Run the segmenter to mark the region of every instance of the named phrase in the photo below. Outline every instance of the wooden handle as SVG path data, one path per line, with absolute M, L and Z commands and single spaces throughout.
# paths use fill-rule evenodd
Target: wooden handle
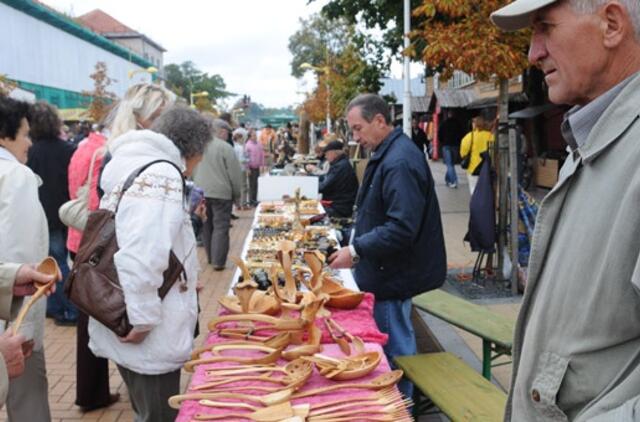
M 239 408 L 248 409 L 254 411 L 260 409 L 259 407 L 240 402 L 222 402 L 214 401 L 206 399 L 201 399 L 198 404 L 209 407 L 224 408 Z
M 52 286 L 55 281 L 39 286 L 36 291 L 34 295 L 32 295 L 27 303 L 23 305 L 18 314 L 12 327 L 14 335 L 18 333 L 21 325 L 26 315 L 35 302 L 43 296 L 48 289 Z

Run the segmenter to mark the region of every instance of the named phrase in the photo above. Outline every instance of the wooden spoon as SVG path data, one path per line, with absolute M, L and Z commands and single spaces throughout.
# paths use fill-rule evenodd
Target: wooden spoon
M 333 340 L 339 347 L 342 352 L 347 356 L 351 354 L 351 350 L 350 346 L 343 333 L 337 336 L 336 331 L 331 323 L 332 319 L 328 318 L 324 320 L 324 321 L 330 336 Z
M 294 417 L 294 412 L 290 402 L 284 402 L 279 404 L 258 409 L 251 413 L 231 413 L 215 415 L 197 414 L 194 416 L 195 420 L 215 420 L 231 418 L 242 418 L 262 422 L 277 422 L 290 417 Z
M 46 294 L 56 282 L 62 279 L 61 271 L 55 259 L 51 257 L 46 257 L 37 267 L 37 271 L 43 273 L 54 276 L 54 278 L 51 282 L 42 284 L 34 281 L 34 285 L 36 288 L 36 292 L 32 295 L 27 303 L 23 305 L 18 314 L 13 325 L 13 333 L 17 334 L 24 319 L 29 310 L 37 300 Z
M 189 372 L 193 372 L 196 365 L 214 363 L 227 361 L 236 362 L 243 364 L 267 364 L 276 362 L 280 358 L 282 351 L 281 347 L 280 349 L 272 349 L 272 351 L 261 357 L 252 357 L 254 358 L 247 357 L 225 356 L 220 355 L 211 357 L 192 360 L 185 363 L 184 366 L 185 371 Z
M 272 371 L 260 376 L 225 376 L 223 380 L 214 381 L 194 387 L 193 391 L 211 390 L 221 385 L 242 381 L 256 381 L 278 383 L 282 384 L 290 388 L 296 389 L 306 382 L 312 374 L 313 368 L 310 362 L 300 359 L 290 362 L 282 368 L 277 369 L 285 373 L 285 377 L 276 378 L 271 375 Z
M 366 383 L 343 383 L 326 387 L 322 387 L 306 391 L 298 392 L 291 397 L 295 399 L 322 394 L 333 391 L 350 388 L 378 390 L 382 389 L 391 385 L 395 385 L 403 376 L 403 370 L 395 370 L 390 372 L 382 374 Z
M 288 346 L 290 342 L 290 336 L 289 332 L 282 332 L 270 337 L 263 341 L 256 341 L 240 340 L 232 341 L 222 344 L 233 345 L 259 345 L 268 347 L 274 349 L 284 348 Z M 192 351 L 191 358 L 192 360 L 199 359 L 202 353 L 207 352 L 211 352 L 215 345 L 209 345 L 200 347 Z M 233 334 L 238 338 L 253 337 L 251 336 L 244 336 L 240 334 Z
M 347 331 L 334 320 L 330 318 L 330 322 L 334 328 L 338 330 L 341 334 L 346 336 L 350 340 L 357 352 L 357 353 L 361 354 L 365 353 L 366 348 L 364 343 L 360 337 L 353 335 Z
M 291 389 L 281 389 L 270 394 L 260 396 L 238 393 L 225 392 L 213 393 L 191 393 L 179 395 L 175 395 L 169 398 L 168 402 L 169 406 L 175 409 L 179 409 L 183 401 L 192 400 L 212 399 L 227 398 L 252 402 L 261 404 L 265 406 L 269 406 L 281 403 L 290 400 L 293 390 Z

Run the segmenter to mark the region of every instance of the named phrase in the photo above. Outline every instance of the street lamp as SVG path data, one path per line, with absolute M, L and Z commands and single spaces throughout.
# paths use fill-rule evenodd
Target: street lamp
M 209 93 L 206 91 L 200 91 L 202 92 L 195 93 L 191 92 L 190 95 L 190 105 L 193 109 L 194 105 L 194 98 L 207 97 L 209 96 Z
M 133 69 L 128 71 L 128 79 L 132 79 L 135 74 L 140 73 L 148 73 L 152 75 L 158 72 L 157 68 L 153 66 L 147 67 L 149 68 Z
M 327 93 L 326 115 L 326 119 L 327 131 L 331 133 L 331 127 L 330 104 L 330 87 L 328 79 L 329 74 L 331 69 L 327 66 L 317 67 L 305 62 L 300 65 L 300 69 L 311 69 L 317 72 L 326 74 L 325 85 Z

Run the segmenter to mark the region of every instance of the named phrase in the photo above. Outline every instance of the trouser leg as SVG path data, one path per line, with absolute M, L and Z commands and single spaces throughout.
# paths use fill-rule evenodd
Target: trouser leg
M 410 299 L 402 301 L 379 301 L 375 303 L 374 310 L 374 318 L 380 330 L 389 335 L 388 343 L 384 346 L 384 351 L 391 366 L 395 368 L 395 364 L 392 359 L 396 356 L 415 355 L 417 352 L 417 347 L 414 329 L 411 320 L 411 310 L 412 304 Z M 408 379 L 404 378 L 398 384 L 398 388 L 407 397 L 412 397 L 413 391 L 413 385 Z
M 177 409 L 172 409 L 168 404 L 168 399 L 174 395 L 179 394 L 180 385 L 180 370 L 173 371 L 165 374 L 153 375 L 140 374 L 118 365 L 118 369 L 127 387 L 133 409 L 136 415 L 135 422 L 174 422 L 178 413 Z
M 11 380 L 9 384 L 9 392 L 7 397 L 6 408 L 9 422 L 50 422 L 51 418 L 48 399 L 48 385 L 45 362 L 44 349 L 37 351 L 33 351 L 31 356 L 25 362 L 25 369 L 22 375 Z
M 108 360 L 95 356 L 88 346 L 89 342 L 88 323 L 89 317 L 81 311 L 78 316 L 77 330 L 76 369 L 76 399 L 75 404 L 85 408 L 97 408 L 109 405 L 111 400 L 110 394 Z
M 250 169 L 250 197 L 251 203 L 255 205 L 257 202 L 258 178 L 259 176 L 259 169 Z
M 57 319 L 64 320 L 69 320 L 73 321 L 77 319 L 78 310 L 68 299 L 64 293 L 64 283 L 70 271 L 67 260 L 68 256 L 68 251 L 66 247 L 66 230 L 62 229 L 49 231 L 49 255 L 55 259 L 61 271 L 62 279 L 56 283 L 56 292 L 47 298 L 47 313 Z
M 212 264 L 216 267 L 225 267 L 229 248 L 229 234 L 233 201 L 232 200 L 212 199 L 211 202 L 213 229 L 211 243 L 211 256 Z
M 203 245 L 207 254 L 209 264 L 212 264 L 212 239 L 214 227 L 213 220 L 212 203 L 213 199 L 209 198 L 206 198 L 205 205 L 206 209 L 206 213 L 207 219 L 203 224 L 202 231 L 202 237 Z

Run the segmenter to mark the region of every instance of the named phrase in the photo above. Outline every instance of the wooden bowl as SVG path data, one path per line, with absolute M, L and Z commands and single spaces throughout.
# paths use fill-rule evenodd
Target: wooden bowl
M 364 297 L 365 293 L 352 291 L 348 289 L 343 289 L 343 290 L 329 295 L 329 299 L 326 305 L 332 307 L 339 309 L 347 309 L 347 310 L 356 308 L 362 301 Z

